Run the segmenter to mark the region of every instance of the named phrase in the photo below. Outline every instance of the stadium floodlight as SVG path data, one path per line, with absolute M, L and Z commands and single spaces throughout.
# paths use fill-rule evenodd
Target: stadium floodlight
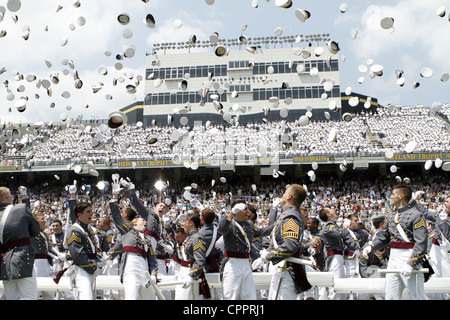
M 165 187 L 165 184 L 160 180 L 158 180 L 154 185 L 157 190 L 160 191 Z
M 248 38 L 246 43 L 255 46 L 267 45 L 271 43 L 278 44 L 289 44 L 293 45 L 298 37 L 300 38 L 300 42 L 304 42 L 308 43 L 317 42 L 317 46 L 321 42 L 327 42 L 331 41 L 329 33 L 325 34 L 301 35 L 272 36 Z M 197 45 L 190 42 L 177 42 L 157 43 L 153 44 L 153 52 L 161 51 L 172 50 L 181 50 L 187 48 L 195 48 L 193 47 L 203 48 L 214 47 L 221 44 L 230 47 L 242 47 L 243 43 L 237 38 L 230 39 L 219 39 L 217 43 L 213 43 L 209 40 L 197 41 Z

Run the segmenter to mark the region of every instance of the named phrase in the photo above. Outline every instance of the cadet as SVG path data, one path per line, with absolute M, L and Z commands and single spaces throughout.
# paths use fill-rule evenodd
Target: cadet
M 69 200 L 69 213 L 72 224 L 68 231 L 69 236 L 67 240 L 68 251 L 73 262 L 69 268 L 69 273 L 73 286 L 73 291 L 75 299 L 80 300 L 94 300 L 94 293 L 93 295 L 95 280 L 98 273 L 97 262 L 97 245 L 94 233 L 90 226 L 93 214 L 91 204 L 82 201 L 78 202 L 75 197 L 76 190 L 76 185 L 69 186 L 69 192 L 71 197 Z
M 424 287 L 424 276 L 422 272 L 415 276 L 411 277 L 413 270 L 422 268 L 422 261 L 427 251 L 428 231 L 423 215 L 414 207 L 414 204 L 408 204 L 412 196 L 412 192 L 410 187 L 406 185 L 398 185 L 393 188 L 391 199 L 391 205 L 395 206 L 398 212 L 395 216 L 388 219 L 387 229 L 383 232 L 379 232 L 371 245 L 367 246 L 363 251 L 366 258 L 370 252 L 382 249 L 390 244 L 390 254 L 387 269 L 391 269 L 400 270 L 400 273 L 388 273 L 386 276 L 386 300 L 400 300 L 404 289 L 407 288 L 411 299 L 425 300 Z
M 10 191 L 7 187 L 0 187 L 0 239 L 2 246 L 1 252 L 0 277 L 3 281 L 5 300 L 37 300 L 37 288 L 36 279 L 33 274 L 34 256 L 34 251 L 31 245 L 31 239 L 39 234 L 40 228 L 38 221 L 32 217 L 29 205 L 24 203 L 13 205 L 13 200 Z M 26 188 L 20 187 L 20 196 L 26 198 Z
M 340 227 L 337 223 L 337 216 L 334 209 L 325 207 L 319 211 L 319 218 L 324 222 L 320 236 L 321 240 L 322 240 L 326 256 L 326 270 L 329 272 L 333 272 L 335 278 L 345 278 L 344 259 L 343 255 L 346 245 L 349 251 L 354 251 L 358 249 L 358 244 L 351 236 L 348 229 Z M 344 296 L 336 294 L 329 289 L 329 293 L 328 298 L 331 300 L 339 300 Z
M 185 217 L 183 228 L 187 236 L 180 248 L 181 259 L 180 264 L 181 265 L 178 278 L 184 283 L 176 287 L 175 292 L 175 300 L 199 300 L 203 298 L 210 298 L 209 288 L 204 273 L 204 268 L 206 257 L 206 248 L 204 238 L 198 233 L 198 229 L 200 226 L 200 219 L 199 214 L 191 213 Z M 193 281 L 200 279 L 201 277 L 201 281 L 200 285 L 196 284 L 194 286 Z
M 146 234 L 151 235 L 152 246 L 155 250 L 155 254 L 158 262 L 158 272 L 163 275 L 167 275 L 166 254 L 173 254 L 173 248 L 166 244 L 163 232 L 163 217 L 167 210 L 166 204 L 161 202 L 156 205 L 154 211 L 150 213 L 138 198 L 136 192 L 134 184 L 130 183 L 123 179 L 120 179 L 121 183 L 126 189 L 126 195 L 131 202 L 131 204 L 136 210 L 139 215 L 147 221 L 147 227 Z
M 225 300 L 256 300 L 256 291 L 253 279 L 250 257 L 251 244 L 254 237 L 261 237 L 268 236 L 273 228 L 273 225 L 261 229 L 255 230 L 253 223 L 249 219 L 250 212 L 243 200 L 237 200 L 232 203 L 232 210 L 226 215 L 224 215 L 219 219 L 218 230 L 222 235 L 224 244 L 224 258 L 221 266 L 222 284 L 223 292 Z
M 113 183 L 113 196 L 110 202 L 111 215 L 115 225 L 121 235 L 122 254 L 120 265 L 120 279 L 124 286 L 125 300 L 144 300 L 155 299 L 154 290 L 146 286 L 149 284 L 156 284 L 157 267 L 157 263 L 151 243 L 148 235 L 144 233 L 147 225 L 147 221 L 140 217 L 135 218 L 129 223 L 122 218 L 118 204 L 118 195 L 121 189 L 119 183 Z
M 46 221 L 44 213 L 38 212 L 35 216 L 35 218 L 39 223 L 41 229 L 39 234 L 31 239 L 31 242 L 35 253 L 34 272 L 36 277 L 50 277 L 51 275 L 53 259 L 52 256 L 54 256 L 51 250 L 51 244 L 45 229 L 46 229 Z M 46 291 L 42 291 L 40 294 L 41 298 L 45 300 L 54 300 L 54 293 Z
M 305 226 L 302 215 L 300 211 L 300 206 L 306 198 L 306 190 L 300 185 L 294 184 L 287 188 L 281 201 L 282 208 L 282 212 L 277 218 L 272 231 L 271 240 L 265 259 L 272 262 L 276 269 L 271 281 L 268 300 L 295 300 L 298 294 L 312 288 L 307 280 L 304 266 L 299 264 L 285 261 L 286 257 L 300 257 L 302 248 L 302 239 Z

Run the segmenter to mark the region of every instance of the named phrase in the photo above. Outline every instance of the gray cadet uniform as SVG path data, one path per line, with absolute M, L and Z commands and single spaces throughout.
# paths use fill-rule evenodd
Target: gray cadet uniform
M 214 222 L 210 224 L 204 224 L 198 231 L 199 234 L 203 239 L 205 243 L 206 253 L 205 272 L 219 272 L 220 265 L 222 260 L 222 253 L 220 249 L 215 247 L 215 242 L 221 237 L 217 229 L 217 224 L 218 223 Z
M 324 253 L 326 256 L 326 271 L 333 272 L 335 278 L 345 278 L 345 263 L 343 254 L 346 249 L 354 252 L 359 248 L 358 244 L 352 237 L 348 229 L 339 227 L 336 221 L 328 221 L 323 225 L 320 238 L 322 239 Z M 329 290 L 328 298 L 331 300 L 336 300 L 343 299 L 345 295 L 334 293 L 334 290 Z
M 222 234 L 224 242 L 224 258 L 220 269 L 223 281 L 223 289 L 224 299 L 228 300 L 247 299 L 256 299 L 256 292 L 253 280 L 252 271 L 250 260 L 250 253 L 252 241 L 255 237 L 264 237 L 269 235 L 273 228 L 273 225 L 256 230 L 252 221 L 244 221 L 228 220 L 225 215 L 220 218 L 218 226 L 218 231 Z
M 209 290 L 204 273 L 204 267 L 206 259 L 206 242 L 200 233 L 193 230 L 189 232 L 180 249 L 181 259 L 180 263 L 181 265 L 179 272 L 179 278 L 182 279 L 187 276 L 192 277 L 194 281 L 201 278 L 202 282 L 198 285 L 192 284 L 187 288 L 182 288 L 182 285 L 176 287 L 175 294 L 175 300 L 196 300 L 201 299 L 200 293 L 205 298 L 210 298 Z
M 37 288 L 36 281 L 33 275 L 34 251 L 31 245 L 31 239 L 39 234 L 40 228 L 38 221 L 32 217 L 29 205 L 22 203 L 7 208 L 9 204 L 0 204 L 0 222 L 4 217 L 7 209 L 9 213 L 4 222 L 1 241 L 1 252 L 2 254 L 0 268 L 0 279 L 3 280 L 6 300 L 27 299 L 37 299 Z
M 149 236 L 133 228 L 126 222 L 122 218 L 117 201 L 112 200 L 110 203 L 111 215 L 115 225 L 121 235 L 120 244 L 121 242 L 122 253 L 120 265 L 120 279 L 123 284 L 124 282 L 125 300 L 136 300 L 146 297 L 145 293 L 141 291 L 142 286 L 147 282 L 146 272 L 156 275 L 158 270 L 157 263 L 150 241 Z
M 95 279 L 97 268 L 97 246 L 95 234 L 90 226 L 77 220 L 76 215 L 73 210 L 76 203 L 76 199 L 69 199 L 69 211 L 71 220 L 73 223 L 68 232 L 67 246 L 70 255 L 69 259 L 73 260 L 70 273 L 72 282 L 75 290 L 74 298 L 81 300 L 93 300 L 93 284 Z
M 272 262 L 276 269 L 274 276 L 272 277 L 268 299 L 272 300 L 279 299 L 292 300 L 296 299 L 297 294 L 310 289 L 312 287 L 307 280 L 305 270 L 303 265 L 284 261 L 286 257 L 294 257 L 299 258 L 303 249 L 302 240 L 305 227 L 299 207 L 292 205 L 288 205 L 283 207 L 282 213 L 278 217 L 274 225 L 271 237 L 271 241 L 266 259 Z
M 379 232 L 373 241 L 372 246 L 372 251 L 376 251 L 382 249 L 390 244 L 391 250 L 388 265 L 388 269 L 393 269 L 400 270 L 404 268 L 406 263 L 415 269 L 420 269 L 427 250 L 428 238 L 428 232 L 426 223 L 422 213 L 415 208 L 415 203 L 411 203 L 398 209 L 398 213 L 393 217 L 389 217 L 386 232 Z M 424 288 L 424 278 L 423 274 L 414 275 L 409 278 L 407 283 L 401 274 L 393 273 L 389 273 L 386 277 L 386 300 L 397 300 L 401 299 L 403 289 L 407 286 L 411 299 L 425 299 Z M 405 233 L 406 239 L 403 238 L 401 229 Z
M 145 233 L 153 238 L 152 241 L 152 247 L 154 248 L 156 257 L 158 262 L 159 273 L 163 274 L 167 274 L 167 269 L 165 261 L 166 252 L 157 244 L 164 240 L 163 238 L 162 225 L 162 221 L 158 215 L 154 212 L 149 212 L 147 209 L 138 198 L 136 194 L 136 190 L 134 188 L 126 190 L 126 196 L 131 200 L 131 205 L 135 208 L 139 215 L 147 221 L 147 229 Z

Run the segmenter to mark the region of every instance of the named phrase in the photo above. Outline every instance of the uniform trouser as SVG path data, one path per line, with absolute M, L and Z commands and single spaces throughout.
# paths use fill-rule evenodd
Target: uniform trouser
M 146 288 L 145 285 L 148 279 L 145 272 L 148 272 L 148 264 L 145 258 L 138 254 L 131 252 L 127 253 L 126 261 L 123 273 L 124 296 L 124 300 L 155 300 L 155 294 L 153 288 Z
M 82 268 L 78 266 L 74 266 L 73 283 L 74 281 L 74 298 L 77 300 L 94 300 L 93 291 L 95 276 L 87 272 Z
M 328 256 L 327 265 L 327 270 L 328 272 L 332 272 L 334 274 L 334 278 L 345 278 L 344 259 L 343 255 L 336 254 L 329 257 Z M 328 299 L 331 300 L 340 300 L 344 298 L 345 294 L 338 294 L 334 292 L 333 288 L 329 288 Z
M 294 282 L 290 274 L 285 268 L 285 261 L 282 261 L 275 265 L 275 271 L 272 277 L 269 290 L 268 300 L 296 300 L 298 294 L 296 290 Z
M 183 285 L 177 285 L 175 291 L 175 300 L 203 300 L 203 296 L 200 294 L 199 285 L 196 281 L 189 286 L 190 287 L 184 288 L 183 289 Z M 182 281 L 185 277 L 189 276 L 189 274 L 190 268 L 188 267 L 180 266 L 179 272 L 177 278 Z
M 430 263 L 433 269 L 434 273 L 430 278 L 439 278 L 443 277 L 448 278 L 450 277 L 450 266 L 449 255 L 450 255 L 447 251 L 446 247 L 439 246 L 432 243 L 430 250 Z M 443 293 L 434 293 L 429 295 L 430 299 L 435 300 L 443 300 L 447 298 L 449 294 Z
M 386 276 L 386 300 L 401 300 L 404 289 L 406 288 L 412 300 L 425 300 L 426 298 L 424 291 L 424 276 L 421 272 L 417 274 L 413 273 L 408 279 L 404 277 L 399 273 L 388 273 Z M 387 269 L 401 269 L 404 267 L 411 255 L 413 249 L 405 249 L 391 248 Z
M 37 285 L 35 276 L 33 275 L 32 277 L 22 278 L 23 279 L 5 280 L 3 281 L 5 300 L 37 300 L 38 296 L 37 289 Z
M 250 260 L 243 258 L 234 258 L 230 257 L 226 263 L 224 268 L 222 284 L 224 300 L 256 300 L 256 291 L 253 278 Z
M 44 258 L 46 259 L 35 259 L 33 268 L 34 270 L 33 271 L 36 277 L 50 277 L 52 269 L 48 260 L 48 259 Z M 53 300 L 55 296 L 55 292 L 41 291 L 40 295 L 43 300 Z

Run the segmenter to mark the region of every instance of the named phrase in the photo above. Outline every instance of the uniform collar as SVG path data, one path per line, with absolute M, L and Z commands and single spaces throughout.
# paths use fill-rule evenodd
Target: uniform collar
M 294 209 L 298 211 L 299 211 L 299 207 L 294 205 L 287 205 L 283 207 L 283 211 L 285 211 L 289 210 Z

